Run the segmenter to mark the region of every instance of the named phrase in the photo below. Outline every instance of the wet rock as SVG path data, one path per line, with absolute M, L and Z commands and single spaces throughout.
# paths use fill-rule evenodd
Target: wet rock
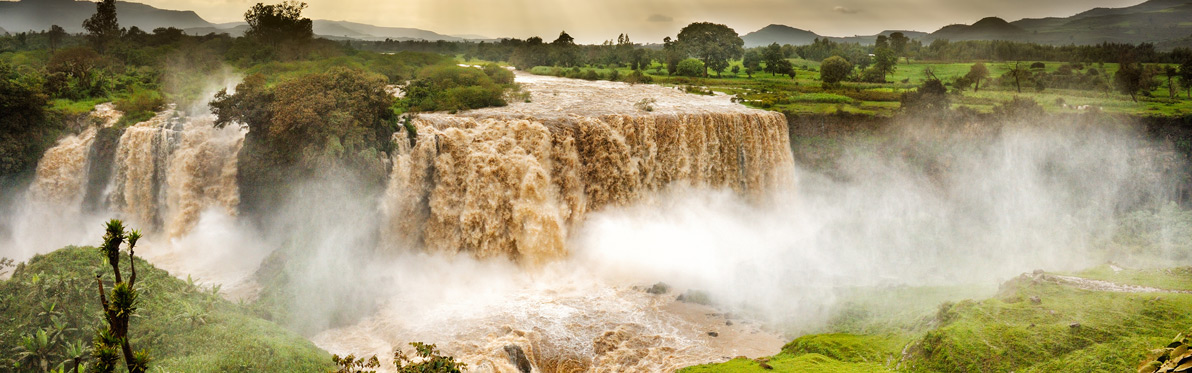
M 688 290 L 677 297 L 676 300 L 682 302 L 688 303 L 692 303 L 704 305 L 711 305 L 711 300 L 707 293 L 697 290 Z
M 532 365 L 528 359 L 524 351 L 520 346 L 511 344 L 503 347 L 510 360 L 510 363 L 517 367 L 518 371 L 522 373 L 530 373 L 532 370 Z
M 1029 299 L 1032 304 L 1041 304 L 1041 298 L 1038 296 L 1031 296 Z
M 669 285 L 663 282 L 658 282 L 645 291 L 650 294 L 659 295 L 664 294 L 670 291 Z
M 1073 322 L 1068 326 L 1072 329 L 1079 329 L 1081 326 L 1081 324 L 1077 322 Z
M 725 322 L 725 325 L 728 326 L 732 326 L 733 324 L 731 320 L 729 320 Z
M 706 334 L 712 337 L 718 337 L 719 335 L 720 334 L 714 331 L 710 331 Z

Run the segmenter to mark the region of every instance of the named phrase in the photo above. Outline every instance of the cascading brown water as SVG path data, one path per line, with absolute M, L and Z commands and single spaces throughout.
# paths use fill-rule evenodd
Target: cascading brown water
M 94 111 L 82 119 L 85 128 L 81 133 L 60 139 L 55 146 L 47 150 L 38 163 L 34 180 L 30 188 L 31 198 L 41 203 L 48 203 L 73 210 L 80 208 L 87 189 L 89 160 L 89 155 L 98 130 L 111 126 L 120 119 L 121 113 L 115 110 L 111 104 L 98 105 Z
M 585 213 L 611 206 L 623 206 L 648 200 L 650 194 L 676 183 L 702 187 L 730 189 L 757 200 L 767 191 L 791 185 L 793 165 L 784 117 L 780 114 L 724 105 L 717 101 L 712 107 L 677 105 L 657 112 L 594 107 L 577 110 L 555 107 L 548 111 L 532 108 L 479 110 L 459 115 L 437 114 L 423 115 L 413 122 L 418 134 L 412 147 L 401 132 L 384 208 L 390 222 L 387 230 L 393 242 L 440 252 L 468 252 L 479 258 L 506 257 L 525 263 L 540 263 L 564 255 L 568 229 L 583 221 Z

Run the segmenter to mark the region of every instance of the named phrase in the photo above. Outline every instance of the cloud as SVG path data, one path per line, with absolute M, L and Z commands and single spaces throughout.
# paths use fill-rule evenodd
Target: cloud
M 673 21 L 673 17 L 663 15 L 659 14 L 651 14 L 647 19 L 648 22 L 654 22 L 667 23 Z
M 832 9 L 836 12 L 837 12 L 845 14 L 855 14 L 860 12 L 860 10 L 850 8 L 842 6 L 837 6 Z

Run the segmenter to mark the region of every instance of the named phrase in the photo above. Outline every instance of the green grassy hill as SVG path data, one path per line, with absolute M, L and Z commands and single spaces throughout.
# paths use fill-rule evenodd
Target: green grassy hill
M 925 312 L 914 322 L 904 322 L 908 328 L 883 328 L 884 332 L 865 334 L 820 334 L 803 336 L 787 344 L 779 355 L 768 358 L 753 360 L 741 358 L 721 364 L 710 364 L 687 368 L 683 372 L 762 372 L 767 365 L 776 371 L 823 372 L 865 372 L 888 371 L 929 372 L 1052 372 L 1056 371 L 1103 372 L 1134 372 L 1152 349 L 1164 347 L 1178 334 L 1192 326 L 1192 294 L 1184 292 L 1192 288 L 1192 268 L 1153 270 L 1114 270 L 1107 266 L 1078 273 L 1071 277 L 1040 273 L 1022 275 L 1004 284 L 995 296 L 981 301 L 944 302 L 935 312 Z M 1073 277 L 1111 281 L 1117 286 L 1078 280 Z M 1162 292 L 1151 292 L 1119 285 L 1150 286 Z M 878 318 L 866 322 L 875 323 L 882 321 Z
M 139 299 L 138 309 L 131 320 L 130 333 L 133 349 L 148 348 L 153 358 L 151 366 L 154 371 L 213 372 L 237 371 L 317 372 L 332 369 L 330 355 L 302 337 L 271 322 L 254 316 L 243 306 L 224 300 L 215 289 L 208 289 L 178 279 L 138 258 L 137 263 Z M 16 267 L 11 278 L 0 282 L 0 358 L 0 371 L 34 371 L 40 360 L 45 359 L 51 368 L 68 361 L 75 355 L 90 356 L 72 351 L 71 345 L 89 345 L 101 320 L 95 274 L 103 274 L 110 282 L 111 272 L 96 248 L 87 247 L 67 247 L 45 255 L 39 255 Z

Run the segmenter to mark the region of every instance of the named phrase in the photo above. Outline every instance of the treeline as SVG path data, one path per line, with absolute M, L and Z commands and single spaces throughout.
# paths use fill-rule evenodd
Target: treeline
M 666 43 L 634 43 L 624 34 L 598 45 L 577 45 L 569 34 L 563 32 L 550 43 L 541 37 L 501 39 L 495 42 L 399 40 L 345 42 L 362 49 L 380 52 L 414 51 L 456 55 L 490 61 L 506 61 L 525 69 L 535 66 L 606 66 L 612 64 L 623 66 L 645 62 L 665 63 L 667 59 Z M 1178 48 L 1168 51 L 1160 51 L 1151 43 L 1138 44 L 1108 43 L 1093 45 L 1052 45 L 1007 41 L 951 41 L 942 39 L 926 44 L 897 34 L 889 37 L 881 36 L 901 59 L 932 61 L 1051 61 L 1081 63 L 1117 62 L 1125 55 L 1140 63 L 1181 63 L 1192 56 L 1192 49 Z M 825 38 L 820 38 L 807 45 L 779 45 L 784 57 L 821 61 L 832 56 L 840 56 L 855 65 L 863 68 L 870 65 L 882 44 L 881 40 L 872 45 L 849 42 L 838 42 Z M 766 46 L 745 49 L 763 52 Z

